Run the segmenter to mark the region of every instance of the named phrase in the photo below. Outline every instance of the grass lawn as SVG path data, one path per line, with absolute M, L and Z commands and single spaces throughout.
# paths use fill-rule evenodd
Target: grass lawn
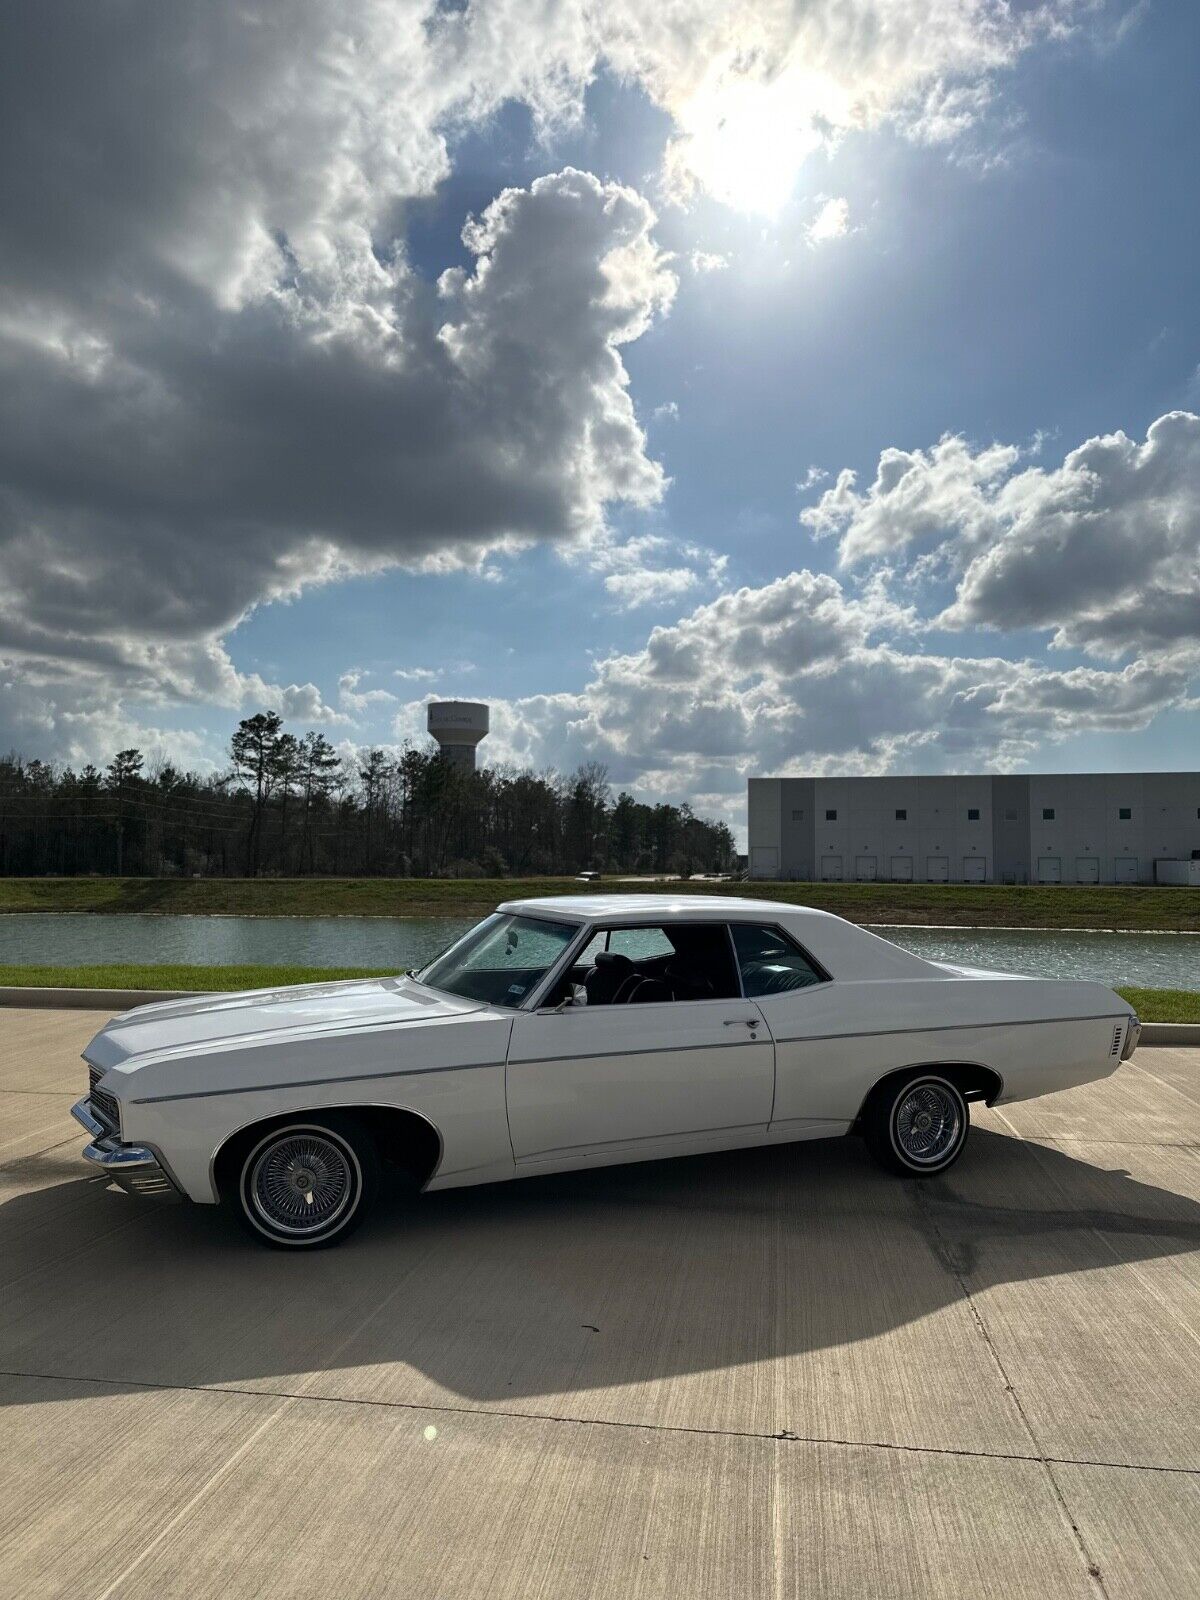
M 900 885 L 880 883 L 811 884 L 783 883 L 627 882 L 609 878 L 587 885 L 571 878 L 499 879 L 153 879 L 81 878 L 0 878 L 0 912 L 50 912 L 220 914 L 275 916 L 337 916 L 482 915 L 504 899 L 588 892 L 618 893 L 737 894 L 822 908 L 858 922 L 1061 928 L 1108 928 L 1200 931 L 1200 890 L 1184 888 L 1117 886 Z
M 69 967 L 41 965 L 0 965 L 0 987 L 58 987 L 81 989 L 169 990 L 201 992 L 225 992 L 382 975 L 381 969 L 249 965 L 227 966 L 110 964 Z
M 1122 986 L 1118 991 L 1133 1007 L 1142 1021 L 1173 1023 L 1200 1023 L 1200 993 L 1180 990 L 1164 990 Z
M 205 992 L 224 992 L 350 978 L 385 975 L 384 969 L 346 968 L 333 969 L 271 966 L 108 965 L 72 967 L 0 965 L 0 987 L 61 987 L 85 989 L 171 990 Z M 1200 1022 L 1200 992 L 1121 987 L 1118 992 L 1131 1003 L 1143 1021 Z

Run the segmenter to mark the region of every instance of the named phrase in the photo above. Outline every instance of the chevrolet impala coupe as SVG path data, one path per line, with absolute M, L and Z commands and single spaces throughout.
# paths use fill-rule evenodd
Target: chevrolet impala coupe
M 86 1047 L 91 1087 L 73 1112 L 93 1138 L 83 1154 L 129 1191 L 226 1203 L 259 1241 L 303 1249 L 341 1241 L 364 1217 L 388 1167 L 430 1190 L 613 1163 L 858 1133 L 883 1167 L 910 1179 L 944 1172 L 964 1150 L 971 1102 L 1007 1103 L 1102 1078 L 1133 1052 L 1141 1026 L 1125 1001 L 1102 984 L 1004 975 L 929 962 L 835 916 L 788 904 L 723 897 L 622 894 L 506 902 L 422 970 L 400 976 L 195 998 L 138 1007 L 115 1018 Z

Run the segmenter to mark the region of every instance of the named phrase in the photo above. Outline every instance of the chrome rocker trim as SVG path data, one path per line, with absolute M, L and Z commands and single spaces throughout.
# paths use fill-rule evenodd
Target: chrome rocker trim
M 71 1114 L 93 1139 L 81 1152 L 85 1160 L 99 1167 L 126 1192 L 138 1196 L 167 1196 L 178 1198 L 180 1193 L 153 1150 L 148 1147 L 124 1144 L 95 1117 L 89 1099 L 85 1097 L 71 1107 Z

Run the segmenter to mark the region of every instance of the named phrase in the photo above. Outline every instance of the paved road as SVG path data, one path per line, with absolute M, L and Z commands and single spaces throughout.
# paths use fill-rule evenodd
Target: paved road
M 10 1009 L 0 1022 L 0 1593 L 18 1596 L 434 1600 L 528 1596 L 557 1600 L 971 1597 L 1187 1597 L 1200 1592 L 1200 1051 L 1144 1050 L 1104 1085 L 978 1117 L 968 1154 L 947 1180 L 905 1186 L 874 1171 L 855 1140 L 702 1158 L 394 1202 L 345 1248 L 300 1259 L 259 1250 L 211 1208 L 148 1207 L 85 1175 L 67 1108 L 84 1081 L 77 1053 L 102 1016 Z

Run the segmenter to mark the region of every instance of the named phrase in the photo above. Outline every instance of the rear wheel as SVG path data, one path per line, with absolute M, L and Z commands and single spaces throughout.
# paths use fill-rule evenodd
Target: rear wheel
M 963 1151 L 969 1130 L 969 1113 L 964 1096 L 954 1083 L 935 1074 L 921 1073 L 905 1079 L 893 1080 L 876 1091 L 864 1113 L 863 1132 L 870 1152 L 877 1162 L 892 1172 L 905 1176 L 926 1176 L 946 1171 Z
M 258 1241 L 280 1248 L 307 1249 L 325 1247 L 341 1241 L 362 1221 L 378 1190 L 379 1166 L 375 1143 L 368 1131 L 352 1117 L 314 1114 L 277 1125 L 258 1139 L 249 1140 L 239 1167 L 235 1201 L 240 1221 Z

